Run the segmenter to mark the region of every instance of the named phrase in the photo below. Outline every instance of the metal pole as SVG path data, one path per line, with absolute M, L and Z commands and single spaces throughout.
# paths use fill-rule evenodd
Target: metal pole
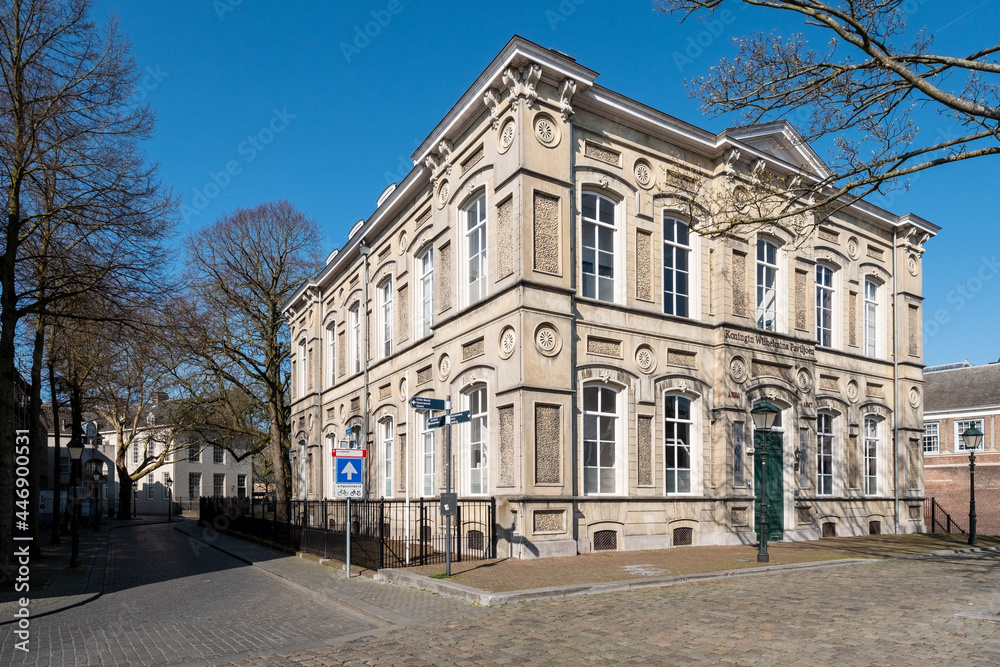
M 351 539 L 352 525 L 350 502 L 350 498 L 348 496 L 346 510 L 347 508 L 346 527 L 346 574 L 347 578 L 351 578 Z
M 769 531 L 768 475 L 766 466 L 767 454 L 769 444 L 768 437 L 770 432 L 763 432 L 761 440 L 761 450 L 760 454 L 761 464 L 761 482 L 759 491 L 761 499 L 761 534 L 759 540 L 759 551 L 757 557 L 757 562 L 764 563 L 769 562 L 769 557 L 767 546 Z
M 71 463 L 71 483 L 74 499 L 72 511 L 70 514 L 71 528 L 71 556 L 70 567 L 75 567 L 79 566 L 79 536 L 78 525 L 80 516 L 79 505 L 79 495 L 77 485 L 79 460 L 73 459 Z
M 451 466 L 451 426 L 449 416 L 451 413 L 451 405 L 450 394 L 445 399 L 445 426 L 446 430 L 445 449 L 445 464 L 446 492 L 450 495 L 452 491 Z M 450 514 L 446 518 L 446 539 L 445 543 L 446 559 L 446 569 L 445 576 L 451 577 L 451 518 Z
M 977 534 L 977 528 L 976 523 L 977 521 L 975 499 L 975 451 L 973 448 L 970 452 L 970 515 L 969 519 L 970 525 L 970 536 L 968 542 L 969 545 L 974 546 L 978 545 Z

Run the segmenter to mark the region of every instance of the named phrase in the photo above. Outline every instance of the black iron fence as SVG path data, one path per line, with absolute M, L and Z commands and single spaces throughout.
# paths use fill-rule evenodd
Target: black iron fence
M 346 560 L 348 530 L 351 536 L 351 563 L 374 569 L 408 567 L 444 562 L 448 535 L 445 518 L 440 514 L 440 501 L 436 499 L 351 501 L 349 517 L 347 500 L 291 501 L 287 512 L 279 512 L 275 502 L 234 498 L 200 498 L 200 520 L 219 530 L 233 530 L 327 558 Z M 496 500 L 490 499 L 460 499 L 456 516 L 452 518 L 451 545 L 454 562 L 496 558 Z
M 946 512 L 934 497 L 924 499 L 924 516 L 926 523 L 926 528 L 929 533 L 947 533 L 966 534 L 966 530 L 959 525 L 951 516 L 947 511 Z

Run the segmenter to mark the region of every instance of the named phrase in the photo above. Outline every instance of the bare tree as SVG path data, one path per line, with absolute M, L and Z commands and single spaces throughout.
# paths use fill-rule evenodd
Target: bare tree
M 248 451 L 264 451 L 273 473 L 279 512 L 285 513 L 291 496 L 291 474 L 289 456 L 289 414 L 288 394 L 290 345 L 287 325 L 281 311 L 282 304 L 321 266 L 319 253 L 320 239 L 316 223 L 284 200 L 235 211 L 186 239 L 189 298 L 179 317 L 183 324 L 180 344 L 185 346 L 186 362 L 203 389 L 198 395 L 211 401 L 217 427 L 227 427 L 231 433 L 239 434 Z M 253 434 L 261 425 L 266 425 L 253 441 Z
M 743 123 L 751 124 L 791 117 L 802 119 L 801 138 L 808 143 L 826 136 L 834 142 L 828 173 L 807 173 L 796 179 L 757 172 L 761 189 L 741 195 L 761 204 L 757 222 L 778 221 L 805 212 L 843 206 L 872 193 L 906 185 L 906 177 L 941 165 L 1000 153 L 999 64 L 994 60 L 1000 45 L 976 45 L 967 55 L 955 56 L 931 53 L 932 37 L 923 30 L 908 35 L 904 0 L 845 0 L 833 3 L 810 0 L 656 0 L 657 8 L 685 19 L 740 2 L 745 4 L 800 15 L 808 29 L 825 37 L 821 46 L 813 46 L 803 34 L 782 35 L 757 33 L 737 39 L 738 56 L 720 61 L 707 75 L 688 82 L 689 93 L 702 102 L 705 110 L 715 114 L 738 112 Z M 931 111 L 946 119 L 946 132 L 920 131 L 917 122 Z M 727 206 L 737 209 L 748 208 L 735 197 Z
M 59 303 L 115 283 L 120 299 L 129 300 L 131 294 L 144 294 L 157 286 L 163 252 L 157 241 L 169 228 L 174 202 L 163 194 L 137 143 L 151 130 L 152 116 L 147 108 L 128 104 L 140 74 L 128 54 L 128 45 L 117 36 L 114 21 L 104 35 L 88 20 L 89 0 L 3 0 L 0 4 L 0 177 L 6 204 L 0 246 L 0 423 L 12 423 L 17 325 L 24 317 L 43 316 Z M 14 433 L 8 430 L 0 432 L 0 508 L 12 507 Z M 12 517 L 6 510 L 0 512 L 0 578 L 10 572 Z M 50 262 L 41 280 L 37 271 L 41 251 Z M 48 232 L 46 251 L 38 237 Z

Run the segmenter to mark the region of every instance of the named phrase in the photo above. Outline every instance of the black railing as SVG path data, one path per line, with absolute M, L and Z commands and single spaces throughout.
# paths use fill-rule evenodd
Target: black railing
M 232 498 L 201 498 L 201 522 L 218 530 L 233 530 L 326 558 L 346 560 L 347 533 L 351 533 L 351 562 L 372 569 L 407 567 L 444 562 L 447 541 L 446 520 L 440 513 L 440 501 L 436 499 L 351 501 L 349 518 L 346 500 L 294 501 L 290 503 L 287 519 L 282 519 L 274 502 Z M 452 521 L 451 543 L 454 561 L 496 558 L 496 501 L 490 498 L 459 500 L 458 514 Z
M 926 526 L 929 533 L 951 533 L 966 534 L 966 532 L 937 501 L 936 498 L 925 498 L 924 516 L 926 520 L 929 515 L 930 519 Z

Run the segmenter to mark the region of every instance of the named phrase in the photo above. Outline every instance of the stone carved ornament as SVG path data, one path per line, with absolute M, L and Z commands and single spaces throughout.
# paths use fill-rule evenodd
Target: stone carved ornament
M 509 90 L 512 108 L 516 108 L 520 99 L 526 99 L 528 108 L 531 108 L 537 98 L 536 86 L 542 74 L 541 67 L 533 62 L 521 68 L 509 68 L 502 74 L 502 80 Z
M 565 78 L 560 87 L 560 109 L 563 121 L 568 122 L 569 118 L 575 113 L 571 105 L 571 101 L 576 91 L 577 85 L 575 81 L 569 78 Z

